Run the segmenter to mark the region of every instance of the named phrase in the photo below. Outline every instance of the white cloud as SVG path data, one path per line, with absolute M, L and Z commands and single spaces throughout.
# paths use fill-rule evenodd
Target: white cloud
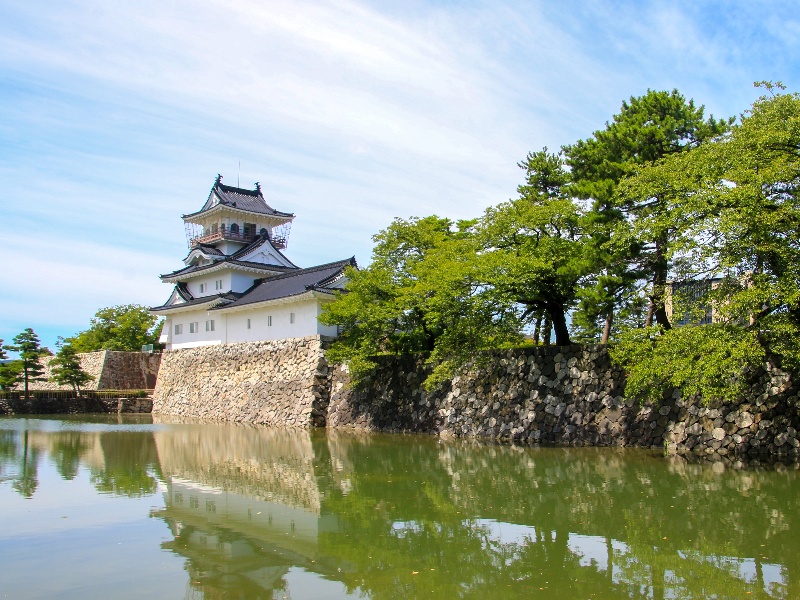
M 16 284 L 0 291 L 0 313 L 16 315 L 14 322 L 86 323 L 97 308 L 108 304 L 161 302 L 167 291 L 156 276 L 179 266 L 185 249 L 180 215 L 200 207 L 217 172 L 234 184 L 240 160 L 242 187 L 260 181 L 272 206 L 298 214 L 288 252 L 298 264 L 310 265 L 355 254 L 362 264 L 369 260 L 371 235 L 397 217 L 437 213 L 452 218 L 478 216 L 485 207 L 513 196 L 522 174 L 515 165 L 530 150 L 572 142 L 600 127 L 629 95 L 675 86 L 721 116 L 741 111 L 758 94 L 749 87 L 752 79 L 779 78 L 791 85 L 797 69 L 782 77 L 760 71 L 797 42 L 774 30 L 778 22 L 797 28 L 790 4 L 759 4 L 729 13 L 694 4 L 580 2 L 572 6 L 547 2 L 397 3 L 238 0 L 103 3 L 98 0 L 33 2 L 4 2 L 0 34 L 0 130 L 1 222 L 27 235 L 15 237 L 1 271 Z

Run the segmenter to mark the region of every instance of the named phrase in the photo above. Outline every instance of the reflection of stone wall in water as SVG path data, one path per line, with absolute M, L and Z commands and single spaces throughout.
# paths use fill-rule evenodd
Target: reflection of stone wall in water
M 465 371 L 448 385 L 429 394 L 420 385 L 427 373 L 421 359 L 410 357 L 384 357 L 375 375 L 357 390 L 350 389 L 345 371 L 341 367 L 331 370 L 332 387 L 327 422 L 329 427 L 350 427 L 387 431 L 419 432 L 460 437 L 477 437 L 519 442 L 565 445 L 617 445 L 640 446 L 703 454 L 730 455 L 749 453 L 798 454 L 800 422 L 798 390 L 790 375 L 771 366 L 765 369 L 745 400 L 733 403 L 710 403 L 707 407 L 697 398 L 683 398 L 678 390 L 656 407 L 624 396 L 624 373 L 612 366 L 605 348 L 572 346 L 519 349 L 496 353 L 487 366 Z
M 327 400 L 327 368 L 319 335 L 305 338 L 218 345 L 164 352 L 154 396 L 153 413 L 198 417 L 217 420 L 300 426 L 324 425 Z
M 161 354 L 151 354 L 139 352 L 124 352 L 104 350 L 102 351 L 79 354 L 82 369 L 95 378 L 81 388 L 88 390 L 108 390 L 154 389 L 161 359 Z M 50 360 L 43 360 L 45 381 L 32 382 L 28 388 L 32 390 L 72 390 L 71 386 L 58 384 L 49 380 L 51 375 Z
M 155 432 L 154 436 L 163 473 L 214 488 L 261 500 L 266 500 L 320 514 L 320 495 L 314 463 L 314 453 L 309 432 L 295 429 L 280 429 L 217 424 L 190 425 L 186 424 L 178 428 L 172 428 L 165 432 Z M 154 423 L 167 423 L 175 419 L 154 414 Z

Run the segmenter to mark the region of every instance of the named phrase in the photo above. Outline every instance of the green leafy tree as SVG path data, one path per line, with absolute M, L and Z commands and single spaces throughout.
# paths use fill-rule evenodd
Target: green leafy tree
M 79 357 L 73 346 L 60 337 L 58 345 L 60 346 L 58 354 L 50 361 L 51 371 L 51 380 L 62 385 L 70 385 L 79 397 L 81 391 L 81 386 L 93 380 L 93 376 L 87 373 L 82 369 Z
M 143 346 L 149 344 L 158 345 L 163 321 L 150 314 L 148 308 L 138 305 L 124 305 L 99 309 L 91 321 L 90 329 L 81 332 L 68 340 L 77 353 L 92 352 L 102 350 L 133 351 L 140 351 Z
M 585 228 L 589 236 L 586 255 L 592 262 L 594 285 L 585 287 L 581 293 L 581 309 L 584 328 L 596 334 L 598 320 L 603 322 L 602 342 L 609 340 L 615 308 L 635 306 L 639 281 L 646 280 L 649 309 L 645 324 L 649 325 L 653 319 L 666 330 L 671 326 L 665 310 L 665 291 L 670 265 L 668 258 L 674 222 L 668 215 L 670 203 L 666 195 L 621 196 L 616 193 L 619 183 L 643 167 L 671 155 L 686 152 L 726 132 L 734 119 L 722 120 L 704 116 L 704 108 L 686 100 L 676 89 L 671 92 L 648 90 L 646 94 L 623 102 L 621 110 L 604 129 L 596 131 L 591 138 L 562 148 L 571 171 L 570 192 L 578 197 L 592 202 L 592 210 L 586 214 Z M 650 238 L 627 235 L 631 222 L 643 218 L 662 223 L 661 227 L 650 228 Z
M 733 398 L 745 389 L 749 374 L 761 364 L 769 353 L 778 357 L 785 367 L 796 372 L 800 369 L 800 164 L 800 95 L 780 94 L 760 98 L 727 135 L 684 154 L 670 158 L 646 169 L 620 186 L 621 198 L 662 197 L 670 199 L 671 228 L 679 232 L 664 258 L 682 266 L 677 272 L 683 279 L 698 282 L 696 294 L 673 297 L 674 314 L 692 314 L 713 307 L 713 325 L 689 325 L 671 330 L 659 327 L 640 334 L 629 333 L 612 356 L 629 370 L 629 390 L 657 398 L 669 385 L 704 394 L 706 400 L 714 397 Z M 654 218 L 640 220 L 633 226 L 632 234 L 648 240 L 670 223 Z M 713 278 L 715 284 L 698 285 Z
M 5 349 L 19 354 L 19 361 L 21 369 L 20 380 L 24 385 L 24 396 L 27 401 L 29 398 L 29 383 L 36 381 L 46 381 L 43 376 L 44 368 L 40 362 L 41 352 L 40 341 L 34 331 L 30 328 L 27 328 L 13 339 L 14 344 L 10 345 L 4 346 Z
M 518 322 L 524 327 L 544 316 L 553 329 L 557 346 L 571 344 L 566 315 L 576 299 L 579 283 L 584 272 L 583 243 L 580 228 L 581 212 L 578 206 L 564 194 L 564 187 L 568 180 L 561 156 L 550 154 L 545 147 L 542 151 L 530 153 L 525 161 L 518 165 L 526 171 L 526 183 L 518 188 L 520 197 L 487 210 L 478 227 L 483 247 L 479 260 L 486 265 L 487 275 L 486 284 L 496 290 L 495 298 L 508 301 L 519 307 Z M 550 333 L 544 336 L 549 344 Z
M 369 373 L 375 365 L 375 357 L 384 354 L 428 353 L 436 375 L 431 381 L 440 381 L 477 349 L 496 343 L 497 331 L 504 321 L 494 307 L 499 305 L 488 297 L 489 290 L 482 282 L 476 260 L 477 248 L 472 229 L 474 222 L 454 222 L 435 216 L 405 220 L 397 219 L 387 228 L 376 235 L 371 265 L 366 268 L 348 270 L 346 291 L 325 307 L 320 318 L 321 322 L 342 327 L 342 335 L 329 351 L 331 360 L 346 361 L 355 381 Z M 516 331 L 516 324 L 505 329 Z

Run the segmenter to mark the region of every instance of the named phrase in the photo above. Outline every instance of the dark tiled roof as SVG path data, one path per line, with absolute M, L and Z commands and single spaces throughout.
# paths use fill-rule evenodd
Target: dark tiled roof
M 191 265 L 167 274 L 160 275 L 160 279 L 167 279 L 179 276 L 184 276 L 207 270 L 223 265 L 233 265 L 265 271 L 280 272 L 292 272 L 297 270 L 297 267 L 287 267 L 248 261 L 225 259 L 210 264 L 201 266 Z
M 296 267 L 279 249 L 274 246 L 268 234 L 267 235 L 259 234 L 254 240 L 244 247 L 233 253 L 229 258 L 235 260 L 242 256 L 244 256 L 258 248 L 266 244 L 272 247 L 273 250 L 290 264 Z
M 339 277 L 348 266 L 356 266 L 355 258 L 343 260 L 305 269 L 301 269 L 265 279 L 255 285 L 234 302 L 217 308 L 231 308 L 261 302 L 299 295 L 311 290 L 332 291 L 327 286 Z
M 204 254 L 211 255 L 224 256 L 223 252 L 214 246 L 210 244 L 198 243 L 195 248 L 201 250 Z
M 181 282 L 176 285 L 175 290 L 181 298 L 185 301 L 189 301 L 193 299 L 192 295 L 188 288 L 188 284 Z
M 182 303 L 170 305 L 164 305 L 156 307 L 151 307 L 150 310 L 154 311 L 175 309 L 198 305 L 203 305 L 213 301 L 219 301 L 223 304 L 228 304 L 238 299 L 244 295 L 242 293 L 230 292 L 226 292 L 226 293 L 203 297 L 195 298 L 186 301 Z
M 187 255 L 183 260 L 185 261 L 193 252 L 198 251 L 202 253 L 207 256 L 218 256 L 222 257 L 226 255 L 217 248 L 212 245 L 208 244 L 204 244 L 200 243 L 193 247 Z
M 293 218 L 293 214 L 275 210 L 266 203 L 258 183 L 254 191 L 225 185 L 221 183 L 222 176 L 218 175 L 206 202 L 201 210 L 184 216 L 184 218 L 198 215 L 211 209 L 218 205 L 226 206 L 250 212 L 280 217 Z

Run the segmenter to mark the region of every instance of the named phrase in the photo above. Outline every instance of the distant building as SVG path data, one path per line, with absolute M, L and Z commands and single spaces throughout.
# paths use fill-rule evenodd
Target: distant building
M 344 271 L 349 266 L 357 266 L 354 257 L 309 268 L 299 268 L 284 255 L 294 214 L 274 210 L 265 202 L 259 183 L 251 190 L 224 185 L 218 175 L 205 203 L 199 211 L 183 216 L 189 249 L 182 268 L 161 276 L 161 281 L 175 285 L 165 304 L 150 309 L 153 314 L 166 317 L 161 340 L 169 350 L 214 344 L 304 337 L 314 335 L 336 336 L 338 328 L 320 324 L 318 318 L 323 304 L 334 299 L 334 290 L 342 289 L 346 281 Z
M 672 282 L 667 284 L 665 296 L 665 309 L 671 324 L 676 327 L 684 326 L 689 324 L 702 325 L 719 322 L 719 315 L 708 296 L 712 289 L 716 289 L 723 280 L 719 278 L 710 278 L 702 280 L 686 280 L 678 282 Z M 680 297 L 680 304 L 687 309 L 681 314 L 675 314 L 673 298 Z

